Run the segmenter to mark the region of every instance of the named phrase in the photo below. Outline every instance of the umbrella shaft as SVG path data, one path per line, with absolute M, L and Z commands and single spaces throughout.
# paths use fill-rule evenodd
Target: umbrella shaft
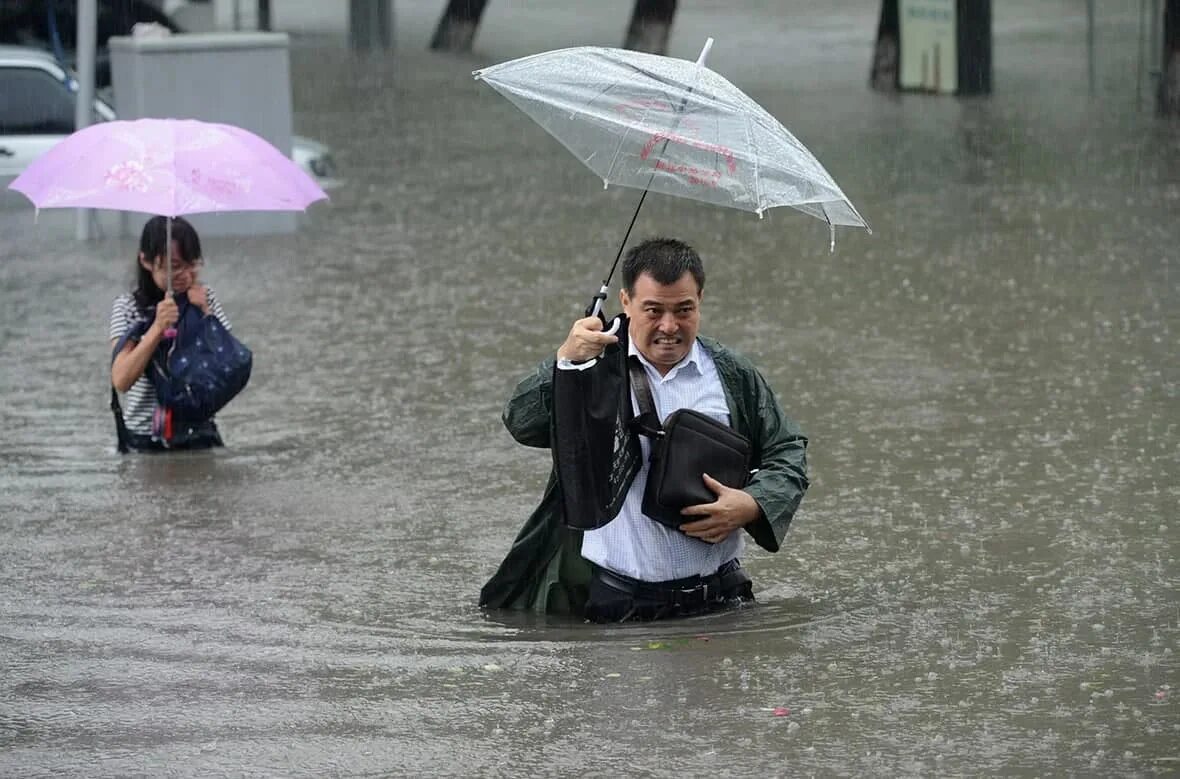
M 167 281 L 166 296 L 170 298 L 172 295 L 172 220 L 169 216 L 166 220 L 166 269 Z
M 653 166 L 648 185 L 644 189 L 637 205 L 631 221 L 626 231 L 610 270 L 603 284 L 604 288 L 608 287 L 628 240 L 655 175 L 657 169 Z M 710 36 L 705 44 L 696 63 L 698 67 L 703 65 L 714 41 Z M 587 316 L 596 315 L 601 309 L 601 295 L 595 297 L 586 311 Z M 694 88 L 690 88 L 681 101 L 677 115 L 683 111 Z M 657 161 L 663 157 L 671 138 L 666 137 L 656 158 Z
M 607 278 L 606 283 L 608 283 L 614 272 L 622 255 L 628 240 L 649 190 L 644 189 L 638 202 L 632 218 L 626 231 L 615 258 Z
M 603 282 L 602 289 L 591 302 L 590 306 L 586 310 L 586 316 L 598 315 L 601 311 L 605 292 L 609 287 L 610 282 L 621 258 L 648 191 L 644 189 L 642 193 L 609 272 Z

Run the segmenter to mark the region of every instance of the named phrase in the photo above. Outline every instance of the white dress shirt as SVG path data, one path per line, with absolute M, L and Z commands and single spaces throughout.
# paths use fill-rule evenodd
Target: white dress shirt
M 744 547 L 743 531 L 732 532 L 723 542 L 712 544 L 693 538 L 653 520 L 642 513 L 641 506 L 649 470 L 650 440 L 641 434 L 642 464 L 628 492 L 619 514 L 605 526 L 584 532 L 581 554 L 587 559 L 618 574 L 645 581 L 663 581 L 713 573 L 722 564 L 740 555 Z M 671 412 L 681 408 L 691 408 L 730 425 L 729 413 L 723 389 L 713 359 L 696 341 L 688 355 L 663 377 L 630 343 L 629 353 L 638 357 L 647 374 L 657 414 L 662 423 Z M 639 414 L 637 401 L 632 391 L 633 410 Z

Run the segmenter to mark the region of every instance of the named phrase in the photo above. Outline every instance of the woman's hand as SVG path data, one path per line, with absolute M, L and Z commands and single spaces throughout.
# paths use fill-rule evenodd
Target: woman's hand
M 178 305 L 172 297 L 167 295 L 156 305 L 155 318 L 149 330 L 154 330 L 158 339 L 167 329 L 175 325 L 179 317 Z
M 202 311 L 203 315 L 207 315 L 210 313 L 207 292 L 207 286 L 200 284 L 195 284 L 187 290 L 189 303 L 196 306 Z

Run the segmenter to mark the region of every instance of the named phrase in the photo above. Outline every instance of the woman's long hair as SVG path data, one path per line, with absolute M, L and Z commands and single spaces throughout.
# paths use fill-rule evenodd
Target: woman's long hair
M 140 239 L 139 252 L 153 266 L 156 259 L 166 257 L 167 249 L 167 216 L 154 216 L 145 223 Z M 193 226 L 182 217 L 173 217 L 172 222 L 172 239 L 177 243 L 180 261 L 191 263 L 202 257 L 199 238 Z M 149 269 L 144 268 L 137 255 L 136 262 L 136 286 L 133 292 L 137 307 L 141 310 L 146 310 L 160 301 L 164 295 L 164 291 L 157 286 Z

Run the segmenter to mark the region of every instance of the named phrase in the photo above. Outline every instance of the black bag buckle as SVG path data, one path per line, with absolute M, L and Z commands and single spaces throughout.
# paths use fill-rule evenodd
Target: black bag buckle
M 634 432 L 648 437 L 654 440 L 663 439 L 666 434 L 657 416 L 654 411 L 646 411 L 632 418 L 628 424 L 630 429 Z

